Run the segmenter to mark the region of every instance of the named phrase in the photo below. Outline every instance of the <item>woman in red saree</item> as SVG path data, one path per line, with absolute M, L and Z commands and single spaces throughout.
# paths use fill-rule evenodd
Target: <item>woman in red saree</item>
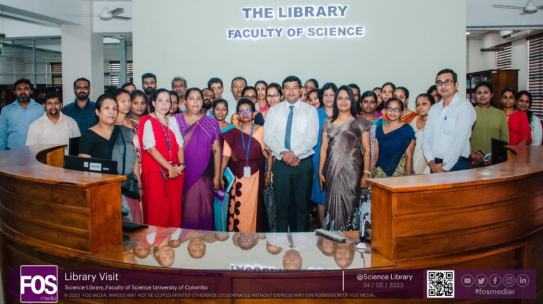
M 184 162 L 183 140 L 176 122 L 174 118 L 166 116 L 171 106 L 170 95 L 167 89 L 159 89 L 152 95 L 152 113 L 143 117 L 140 121 L 139 136 L 140 146 L 143 147 L 142 156 L 143 207 L 144 223 L 164 227 L 181 227 L 182 197 Z

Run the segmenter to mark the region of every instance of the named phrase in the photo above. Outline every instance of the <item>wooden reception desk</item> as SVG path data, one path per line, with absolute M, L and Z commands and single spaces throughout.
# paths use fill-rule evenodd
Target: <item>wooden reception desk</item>
M 543 296 L 543 146 L 513 146 L 510 153 L 510 160 L 498 165 L 459 172 L 370 180 L 372 187 L 372 250 L 371 267 L 384 267 L 392 265 L 393 269 L 537 269 L 537 299 L 525 303 L 542 303 Z M 51 264 L 66 269 L 137 269 L 154 270 L 152 266 L 129 264 L 112 256 L 111 260 L 89 257 L 99 252 L 110 251 L 122 243 L 120 200 L 120 182 L 125 178 L 120 176 L 81 172 L 62 169 L 64 152 L 62 147 L 47 145 L 36 145 L 0 152 L 0 236 L 2 279 L 6 292 L 6 269 L 17 269 L 22 265 L 38 265 Z M 223 290 L 235 292 L 244 281 L 252 278 L 250 273 L 216 272 L 212 275 L 230 278 Z M 292 279 L 319 273 L 275 273 L 272 279 Z M 191 269 L 186 271 L 187 276 L 211 276 L 208 272 Z M 222 302 L 255 302 L 251 300 L 210 299 L 209 303 Z M 345 270 L 345 276 L 361 271 Z M 78 302 L 101 303 L 96 299 Z M 148 231 L 158 231 L 161 227 L 150 227 Z M 341 275 L 337 271 L 321 275 Z M 279 300 L 258 300 L 273 303 Z M 129 303 L 133 301 L 114 300 Z

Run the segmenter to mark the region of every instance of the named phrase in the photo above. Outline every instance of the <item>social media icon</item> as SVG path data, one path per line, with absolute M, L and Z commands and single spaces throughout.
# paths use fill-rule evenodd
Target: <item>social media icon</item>
M 482 274 L 481 274 L 477 276 L 476 275 L 475 284 L 479 287 L 483 287 L 487 285 L 488 281 L 486 276 Z
M 504 286 L 508 287 L 512 287 L 515 283 L 515 277 L 512 275 L 508 274 L 503 277 L 503 282 Z
M 493 287 L 497 287 L 501 285 L 502 279 L 501 277 L 496 274 L 492 274 L 489 278 L 489 284 Z
M 58 303 L 58 267 L 56 266 L 43 265 L 37 266 L 29 266 L 23 265 L 20 269 L 20 303 Z
M 466 274 L 462 277 L 461 282 L 464 287 L 470 287 L 472 286 L 474 281 L 473 277 L 469 274 Z
M 527 275 L 523 274 L 522 274 L 518 276 L 516 281 L 518 286 L 522 287 L 526 287 L 529 283 L 529 279 Z

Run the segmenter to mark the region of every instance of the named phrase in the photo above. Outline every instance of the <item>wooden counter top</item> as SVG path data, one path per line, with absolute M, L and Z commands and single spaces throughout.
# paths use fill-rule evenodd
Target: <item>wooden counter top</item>
M 522 179 L 543 171 L 543 146 L 513 146 L 509 148 L 516 156 L 510 160 L 500 164 L 474 169 L 446 173 L 428 174 L 410 176 L 407 178 L 404 176 L 399 177 L 377 178 L 368 179 L 368 182 L 374 187 L 379 187 L 387 190 L 391 192 L 411 192 L 425 190 L 449 189 L 469 186 L 484 185 Z
M 65 146 L 51 145 L 33 145 L 0 152 L 0 174 L 8 177 L 47 184 L 53 184 L 83 188 L 124 180 L 124 176 L 85 172 L 64 169 L 60 167 L 49 166 L 37 160 L 42 155 L 44 155 L 43 159 L 45 160 L 45 154 L 57 150 Z
M 372 248 L 377 266 L 389 261 L 398 269 L 507 269 L 513 268 L 535 269 L 539 278 L 543 277 L 543 175 L 543 146 L 513 146 L 515 158 L 498 165 L 458 172 L 376 179 L 372 179 Z M 120 258 L 123 253 L 121 219 L 120 184 L 124 177 L 104 174 L 81 172 L 62 169 L 63 151 L 62 146 L 37 145 L 0 152 L 0 229 L 1 267 L 4 286 L 6 291 L 6 269 L 16 269 L 23 265 L 53 264 L 66 269 L 137 269 L 155 270 L 159 267 L 125 263 Z M 203 270 L 181 270 L 185 276 L 196 279 L 203 276 L 227 279 L 226 291 L 241 290 L 246 282 L 253 279 L 254 273 L 210 274 Z M 541 303 L 543 299 L 543 280 L 537 280 L 537 298 L 526 303 Z M 103 250 L 114 255 L 111 260 L 88 257 Z M 317 272 L 309 274 L 313 276 L 342 276 L 341 271 Z M 306 275 L 298 273 L 282 273 L 279 278 L 299 279 Z M 261 283 L 272 284 L 260 272 Z M 355 275 L 356 269 L 345 271 L 345 275 Z M 152 227 L 150 231 L 160 231 L 161 227 Z M 234 302 L 250 303 L 251 299 Z M 160 268 L 169 272 L 175 269 Z

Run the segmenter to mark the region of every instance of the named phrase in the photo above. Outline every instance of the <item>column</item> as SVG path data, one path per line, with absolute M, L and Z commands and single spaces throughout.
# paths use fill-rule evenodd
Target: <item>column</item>
M 75 101 L 75 95 L 73 89 L 73 83 L 77 78 L 84 77 L 91 81 L 91 89 L 90 100 L 95 101 L 104 91 L 104 59 L 103 36 L 100 34 L 95 34 L 93 30 L 93 17 L 82 17 L 82 25 L 61 25 L 61 37 L 62 65 L 63 97 L 65 105 Z M 89 15 L 93 14 L 92 1 L 82 1 L 82 14 Z

